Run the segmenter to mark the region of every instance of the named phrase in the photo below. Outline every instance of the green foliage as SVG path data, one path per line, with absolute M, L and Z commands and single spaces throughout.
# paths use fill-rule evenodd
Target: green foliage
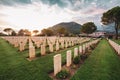
M 81 60 L 86 60 L 84 59 L 88 58 L 88 54 L 83 54 L 81 55 L 80 56 Z
M 65 28 L 61 27 L 60 26 L 57 30 L 57 33 L 62 34 L 66 34 L 67 32 L 67 30 Z
M 53 31 L 49 29 L 43 29 L 41 32 L 42 35 L 45 36 L 52 36 L 53 35 Z
M 8 35 L 11 35 L 11 32 L 14 30 L 11 28 L 5 28 L 3 31 L 8 33 Z
M 120 7 L 118 6 L 116 7 L 115 7 L 111 9 L 104 13 L 103 12 L 102 20 L 103 24 L 107 24 L 118 21 L 119 23 L 120 19 L 120 15 L 119 17 L 120 13 Z
M 16 36 L 18 34 L 14 31 L 12 31 L 11 35 L 14 36 Z
M 88 22 L 84 24 L 83 24 L 80 30 L 83 34 L 84 33 L 89 34 L 95 31 L 96 31 L 97 27 L 96 26 L 93 22 Z
M 120 39 L 118 40 L 114 40 L 113 38 L 113 41 L 120 45 Z
M 77 56 L 73 59 L 73 63 L 75 64 L 79 64 L 80 60 L 80 58 L 81 57 Z
M 24 30 L 22 29 L 18 31 L 18 36 L 24 36 Z
M 107 24 L 111 23 L 115 22 L 115 28 L 114 26 L 116 33 L 116 39 L 118 39 L 118 30 L 120 29 L 119 25 L 120 27 L 120 6 L 116 6 L 118 7 L 115 7 L 111 9 L 104 13 L 103 14 L 102 18 L 100 19 L 102 19 L 102 23 L 105 25 L 109 25 Z
M 31 32 L 27 29 L 22 29 L 18 31 L 18 36 L 31 36 Z
M 7 35 L 1 32 L 0 35 L 1 36 L 7 36 Z
M 33 32 L 36 36 L 39 31 L 37 30 L 36 30 L 33 30 Z
M 70 76 L 70 73 L 65 69 L 62 70 L 56 74 L 56 77 L 59 79 L 65 79 Z

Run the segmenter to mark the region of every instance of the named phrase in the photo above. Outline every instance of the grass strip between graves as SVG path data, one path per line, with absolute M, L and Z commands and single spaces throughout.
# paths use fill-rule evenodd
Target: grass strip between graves
M 115 42 L 120 45 L 120 39 L 116 40 L 112 40 Z
M 78 47 L 78 45 L 67 49 L 65 50 L 60 51 L 57 53 L 51 53 L 44 56 L 41 56 L 37 59 L 30 62 L 25 58 L 28 53 L 28 51 L 19 52 L 17 48 L 15 48 L 11 45 L 6 42 L 5 40 L 1 39 L 0 40 L 0 80 L 53 80 L 49 77 L 48 72 L 54 71 L 53 70 L 53 56 L 59 53 L 63 54 L 62 55 L 62 62 L 64 65 L 66 58 L 66 51 L 68 50 L 72 50 L 72 52 L 75 47 Z M 119 80 L 120 78 L 120 59 L 115 53 L 113 49 L 111 48 L 106 40 L 102 40 L 95 50 L 93 52 L 85 62 L 71 79 L 74 80 Z
M 106 40 L 102 40 L 98 45 L 96 48 L 85 62 L 78 70 L 75 74 L 71 79 L 72 80 L 119 80 L 120 78 L 120 57 L 116 55 L 115 51 L 112 48 Z
M 66 51 L 68 50 L 72 50 L 72 55 L 73 53 L 73 49 L 76 47 L 78 47 L 78 45 L 64 50 L 53 53 L 47 54 L 45 56 L 41 56 L 39 57 L 35 60 L 31 61 L 31 62 L 26 59 L 26 57 L 28 54 L 28 49 L 27 51 L 19 52 L 17 48 L 15 48 L 10 44 L 4 40 L 0 38 L 0 80 L 51 80 L 50 76 L 49 78 L 48 72 L 54 71 L 53 70 L 53 56 L 59 53 L 62 54 L 62 64 L 64 64 L 66 60 Z

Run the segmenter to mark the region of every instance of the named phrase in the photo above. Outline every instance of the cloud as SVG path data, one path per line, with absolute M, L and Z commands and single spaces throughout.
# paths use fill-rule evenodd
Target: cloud
M 18 5 L 22 4 L 21 5 L 27 4 L 31 4 L 31 0 L 0 0 L 0 4 L 3 5 L 10 6 L 14 6 L 20 4 Z
M 61 22 L 65 22 L 74 21 L 79 23 L 82 24 L 89 21 L 93 21 L 98 25 L 100 25 L 100 21 L 102 13 L 114 6 L 120 5 L 120 0 L 0 0 L 0 27 L 11 27 L 19 29 L 23 28 L 27 28 L 31 30 L 35 29 L 42 30 L 40 29 L 46 28 L 52 26 Z M 4 24 L 5 23 L 7 24 Z
M 82 12 L 82 14 L 90 16 L 95 16 L 96 15 L 101 14 L 107 10 L 99 8 L 93 7 L 91 7 L 91 8 L 87 10 Z
M 23 28 L 27 28 L 31 30 L 36 29 L 40 30 L 44 28 L 49 27 L 61 22 L 66 22 L 71 20 L 71 15 L 67 14 L 69 13 L 63 12 L 65 11 L 61 8 L 57 6 L 59 5 L 48 6 L 50 5 L 42 4 L 41 2 L 37 3 L 35 2 L 32 4 L 22 6 L 20 5 L 16 7 L 10 6 L 1 6 L 3 7 L 0 12 L 2 14 L 7 15 L 2 17 L 4 18 L 1 18 L 0 20 L 6 21 L 5 22 L 9 24 L 7 25 L 11 25 L 18 28 L 19 29 Z

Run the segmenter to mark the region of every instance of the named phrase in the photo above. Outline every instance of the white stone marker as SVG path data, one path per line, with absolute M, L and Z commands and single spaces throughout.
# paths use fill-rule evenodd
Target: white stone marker
M 29 46 L 29 58 L 35 58 L 35 47 L 33 46 Z
M 120 46 L 119 44 L 118 51 L 118 55 L 120 55 Z
M 79 54 L 82 54 L 82 46 L 79 46 Z
M 69 47 L 68 46 L 68 42 L 66 40 L 65 44 L 65 48 Z
M 61 71 L 61 54 L 58 54 L 54 56 L 54 76 L 59 72 Z
M 82 50 L 83 50 L 82 53 L 85 54 L 85 50 L 86 50 L 85 44 L 84 43 Z
M 50 52 L 53 52 L 53 44 L 49 44 L 49 48 Z
M 69 50 L 67 51 L 66 62 L 67 62 L 66 65 L 68 67 L 71 65 L 72 61 L 72 57 L 71 52 L 73 51 Z
M 78 56 L 78 48 L 74 48 L 74 57 Z
M 41 55 L 45 55 L 46 50 L 45 49 L 45 45 L 41 45 Z
M 40 46 L 39 42 L 36 43 L 37 48 L 41 47 Z
M 62 41 L 61 43 L 61 47 L 63 50 L 64 46 L 64 41 Z
M 20 45 L 19 50 L 22 51 L 24 50 L 24 46 L 22 42 L 20 42 Z
M 56 51 L 60 50 L 59 49 L 59 42 L 57 40 L 56 45 Z
M 14 47 L 18 47 L 19 45 L 17 41 L 15 41 Z

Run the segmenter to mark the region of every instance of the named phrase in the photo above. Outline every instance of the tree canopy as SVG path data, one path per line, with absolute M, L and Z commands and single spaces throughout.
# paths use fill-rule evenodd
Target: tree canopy
M 16 36 L 17 34 L 14 30 L 11 32 L 11 36 Z
M 60 26 L 57 30 L 57 34 L 61 35 L 59 36 L 63 35 L 64 35 L 64 36 L 68 34 L 68 32 L 65 28 L 61 27 Z
M 103 14 L 102 18 L 100 19 L 102 19 L 101 22 L 105 25 L 107 25 L 111 23 L 115 23 L 115 26 L 114 26 L 116 33 L 116 40 L 118 37 L 118 31 L 120 23 L 120 7 L 118 6 L 116 7 L 115 7 L 111 9 L 104 13 Z
M 80 31 L 82 32 L 80 33 L 84 33 L 88 34 L 92 33 L 97 29 L 96 25 L 92 22 L 88 22 L 82 25 Z
M 45 29 L 41 30 L 41 35 L 46 36 L 52 36 L 53 35 L 53 31 L 49 29 Z
M 36 30 L 33 30 L 33 32 L 36 36 L 39 31 L 37 30 Z
M 12 28 L 6 28 L 5 27 L 4 32 L 8 33 L 8 35 L 12 35 L 11 34 L 13 30 Z
M 18 35 L 21 36 L 31 36 L 31 32 L 29 30 L 25 29 L 21 29 L 20 31 L 19 29 Z

